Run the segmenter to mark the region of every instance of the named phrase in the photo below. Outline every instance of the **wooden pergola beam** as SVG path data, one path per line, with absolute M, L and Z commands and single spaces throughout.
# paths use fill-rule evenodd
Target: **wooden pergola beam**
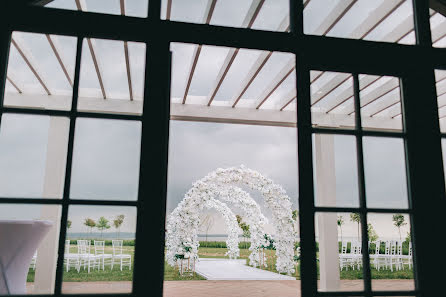
M 93 61 L 94 66 L 98 79 L 100 86 L 103 99 L 106 99 L 107 97 L 100 68 L 99 65 L 92 40 L 90 38 L 86 38 L 87 40 L 88 47 Z M 87 10 L 86 4 L 84 0 L 75 0 L 76 5 L 78 10 L 84 11 L 88 11 Z
M 193 55 L 192 62 L 189 72 L 185 90 L 183 95 L 182 104 L 186 103 L 187 96 L 191 85 L 194 74 L 202 48 L 202 44 L 198 44 L 195 48 Z M 208 0 L 208 1 L 204 15 L 203 19 L 203 23 L 208 24 L 209 24 L 212 17 L 213 13 L 214 12 L 217 0 Z
M 67 80 L 71 87 L 73 87 L 73 83 L 72 79 L 69 74 L 66 66 L 62 59 L 57 46 L 57 38 L 56 36 L 52 36 L 48 34 L 46 34 L 46 37 L 58 61 Z
M 235 95 L 231 101 L 231 105 L 234 109 L 238 103 L 249 87 L 263 68 L 274 52 L 266 51 L 262 51 L 256 61 L 254 62 L 243 81 L 240 88 Z M 281 22 L 276 31 L 287 31 L 289 28 L 289 16 L 287 15 Z
M 7 82 L 8 80 L 10 84 L 11 82 L 11 84 L 16 90 L 19 94 L 22 94 L 22 91 L 12 79 L 8 76 L 7 77 Z
M 24 45 L 20 40 L 20 38 L 16 35 L 11 38 L 11 42 L 25 62 L 35 77 L 36 77 L 40 84 L 48 95 L 51 95 L 51 93 L 45 82 L 43 80 L 42 76 L 39 72 L 38 68 L 30 51 L 28 51 Z
M 210 95 L 208 97 L 208 101 L 207 105 L 210 106 L 222 84 L 237 55 L 240 49 L 237 48 L 230 48 L 228 53 L 222 65 L 218 74 L 215 82 L 211 89 Z M 265 1 L 266 0 L 253 0 L 241 27 L 251 28 L 261 9 Z
M 130 100 L 133 101 L 133 90 L 132 85 L 131 72 L 129 58 L 129 54 L 128 45 L 127 41 L 124 41 L 124 50 L 126 66 L 127 79 L 128 83 L 129 93 Z M 121 15 L 125 15 L 125 0 L 120 0 L 120 9 Z

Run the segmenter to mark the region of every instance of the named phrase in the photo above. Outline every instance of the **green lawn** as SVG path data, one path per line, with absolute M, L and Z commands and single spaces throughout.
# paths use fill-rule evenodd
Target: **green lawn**
M 108 264 L 103 271 L 94 270 L 89 273 L 81 267 L 80 273 L 72 267 L 68 273 L 64 269 L 63 281 L 72 282 L 107 281 L 131 281 L 133 277 L 133 272 L 128 267 L 124 267 L 122 272 L 120 270 L 119 265 L 115 265 L 113 271 Z M 406 269 L 401 271 L 382 270 L 378 271 L 372 267 L 371 273 L 373 279 L 413 279 L 413 270 Z M 204 278 L 196 274 L 193 276 L 180 276 L 178 270 L 165 263 L 164 268 L 164 278 L 166 281 L 183 280 L 203 280 Z M 227 250 L 226 248 L 199 248 L 199 258 L 228 258 L 225 254 Z M 341 271 L 341 279 L 363 279 L 362 270 L 352 270 L 350 269 Z M 261 269 L 277 272 L 274 267 L 275 263 L 275 251 L 266 251 L 268 259 L 267 263 L 268 267 Z M 133 269 L 134 251 L 134 246 L 123 246 L 123 253 L 132 255 L 132 267 Z M 247 249 L 240 249 L 240 259 L 248 259 L 250 251 Z M 28 275 L 28 282 L 34 282 L 34 271 L 30 268 Z M 112 253 L 112 248 L 109 246 L 105 246 L 105 253 Z M 294 275 L 298 279 L 300 279 L 299 268 Z M 76 253 L 76 248 L 72 247 L 71 252 Z

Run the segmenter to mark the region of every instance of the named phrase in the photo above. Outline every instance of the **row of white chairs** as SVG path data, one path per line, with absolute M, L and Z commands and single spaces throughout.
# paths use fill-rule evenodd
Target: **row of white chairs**
M 112 270 L 115 264 L 120 265 L 121 272 L 124 267 L 128 266 L 130 271 L 132 263 L 130 254 L 123 254 L 123 240 L 112 240 L 112 254 L 105 253 L 105 241 L 94 241 L 93 251 L 92 249 L 90 240 L 77 240 L 77 253 L 71 253 L 70 250 L 71 245 L 69 240 L 66 240 L 65 247 L 65 254 L 64 259 L 67 273 L 72 266 L 79 272 L 82 266 L 89 273 L 91 269 L 105 270 L 105 265 L 110 265 Z
M 370 253 L 369 257 L 374 266 L 375 269 L 379 270 L 383 268 L 393 271 L 395 266 L 395 270 L 402 270 L 406 264 L 410 270 L 413 264 L 412 259 L 412 245 L 410 241 L 409 246 L 408 254 L 404 255 L 402 251 L 403 249 L 403 242 L 396 240 L 389 240 L 387 241 L 377 241 L 368 243 L 369 250 L 372 243 L 376 244 L 375 245 L 374 253 Z M 362 265 L 362 246 L 360 241 L 352 241 L 350 247 L 350 252 L 348 252 L 348 241 L 341 241 L 341 253 L 339 254 L 340 266 L 341 270 L 350 268 L 355 269 L 360 269 Z M 385 247 L 384 249 L 384 253 L 381 253 L 381 243 L 384 242 Z

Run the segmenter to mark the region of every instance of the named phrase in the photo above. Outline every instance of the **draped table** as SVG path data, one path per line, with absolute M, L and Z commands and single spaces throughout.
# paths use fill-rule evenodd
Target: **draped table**
M 45 235 L 46 235 L 53 225 L 52 221 L 36 220 L 0 220 L 0 295 L 22 294 L 26 294 L 26 281 L 30 263 L 34 254 Z

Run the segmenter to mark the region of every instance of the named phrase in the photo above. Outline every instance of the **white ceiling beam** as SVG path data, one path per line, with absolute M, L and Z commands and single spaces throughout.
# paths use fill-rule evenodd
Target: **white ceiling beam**
M 97 57 L 95 48 L 95 44 L 94 41 L 89 38 L 87 38 L 87 42 L 88 46 L 93 62 L 100 86 L 103 99 L 107 99 L 106 91 L 104 85 L 102 74 Z M 85 1 L 83 0 L 75 0 L 76 4 L 78 10 L 83 11 L 87 11 L 87 7 Z
M 188 73 L 188 78 L 182 101 L 182 104 L 185 104 L 186 102 L 187 97 L 191 84 L 201 51 L 202 47 L 201 43 L 195 47 L 192 60 Z M 209 24 L 213 14 L 216 4 L 217 0 L 208 0 L 202 22 L 206 24 Z
M 71 87 L 73 87 L 73 83 L 72 79 L 62 58 L 60 54 L 60 46 L 58 45 L 57 36 L 52 36 L 46 33 L 46 37 L 58 61 L 67 80 Z
M 258 110 L 266 101 L 277 89 L 291 74 L 294 71 L 295 67 L 295 58 L 294 56 L 289 59 L 289 60 L 279 72 L 275 76 L 270 82 L 267 86 L 262 92 L 257 100 L 255 101 L 254 106 Z
M 208 106 L 210 106 L 216 95 L 223 82 L 239 51 L 239 48 L 230 48 L 228 53 L 221 67 L 214 84 L 211 89 L 210 93 L 208 97 Z M 253 0 L 250 7 L 241 26 L 242 27 L 251 28 L 261 9 L 265 1 L 266 0 Z
M 22 91 L 12 79 L 8 76 L 7 77 L 7 81 L 9 81 L 9 82 L 16 90 L 19 94 L 22 94 Z
M 276 103 L 276 108 L 282 111 L 297 98 L 297 95 L 296 88 L 292 88 L 291 90 Z
M 312 31 L 312 35 L 326 35 L 342 18 L 352 7 L 358 0 L 348 0 L 346 1 L 338 1 L 338 4 L 332 9 L 330 13 L 317 28 L 313 33 Z
M 334 101 L 339 101 L 325 112 L 329 113 L 331 112 L 347 101 L 353 99 L 354 95 L 353 86 L 350 86 L 349 88 L 345 90 L 340 94 L 337 97 Z M 359 83 L 361 91 L 365 89 L 381 78 L 383 78 L 379 76 L 375 76 L 367 75 L 359 79 Z
M 261 51 L 259 56 L 255 62 L 254 62 L 245 78 L 243 80 L 241 85 L 239 89 L 235 94 L 231 102 L 231 106 L 234 107 L 236 106 L 249 87 L 270 58 L 273 52 L 265 51 Z M 281 22 L 276 31 L 287 31 L 289 28 L 289 16 L 287 15 Z
M 45 82 L 41 72 L 40 71 L 38 65 L 38 63 L 34 58 L 31 52 L 27 47 L 24 41 L 18 34 L 13 34 L 15 35 L 11 38 L 11 42 L 25 62 L 31 71 L 37 79 L 48 95 L 51 95 L 51 93 Z
M 131 72 L 129 58 L 128 44 L 127 41 L 124 41 L 124 50 L 126 66 L 127 79 L 128 83 L 129 93 L 130 100 L 133 101 L 133 90 L 132 85 Z M 120 0 L 120 9 L 121 15 L 125 15 L 125 0 Z

